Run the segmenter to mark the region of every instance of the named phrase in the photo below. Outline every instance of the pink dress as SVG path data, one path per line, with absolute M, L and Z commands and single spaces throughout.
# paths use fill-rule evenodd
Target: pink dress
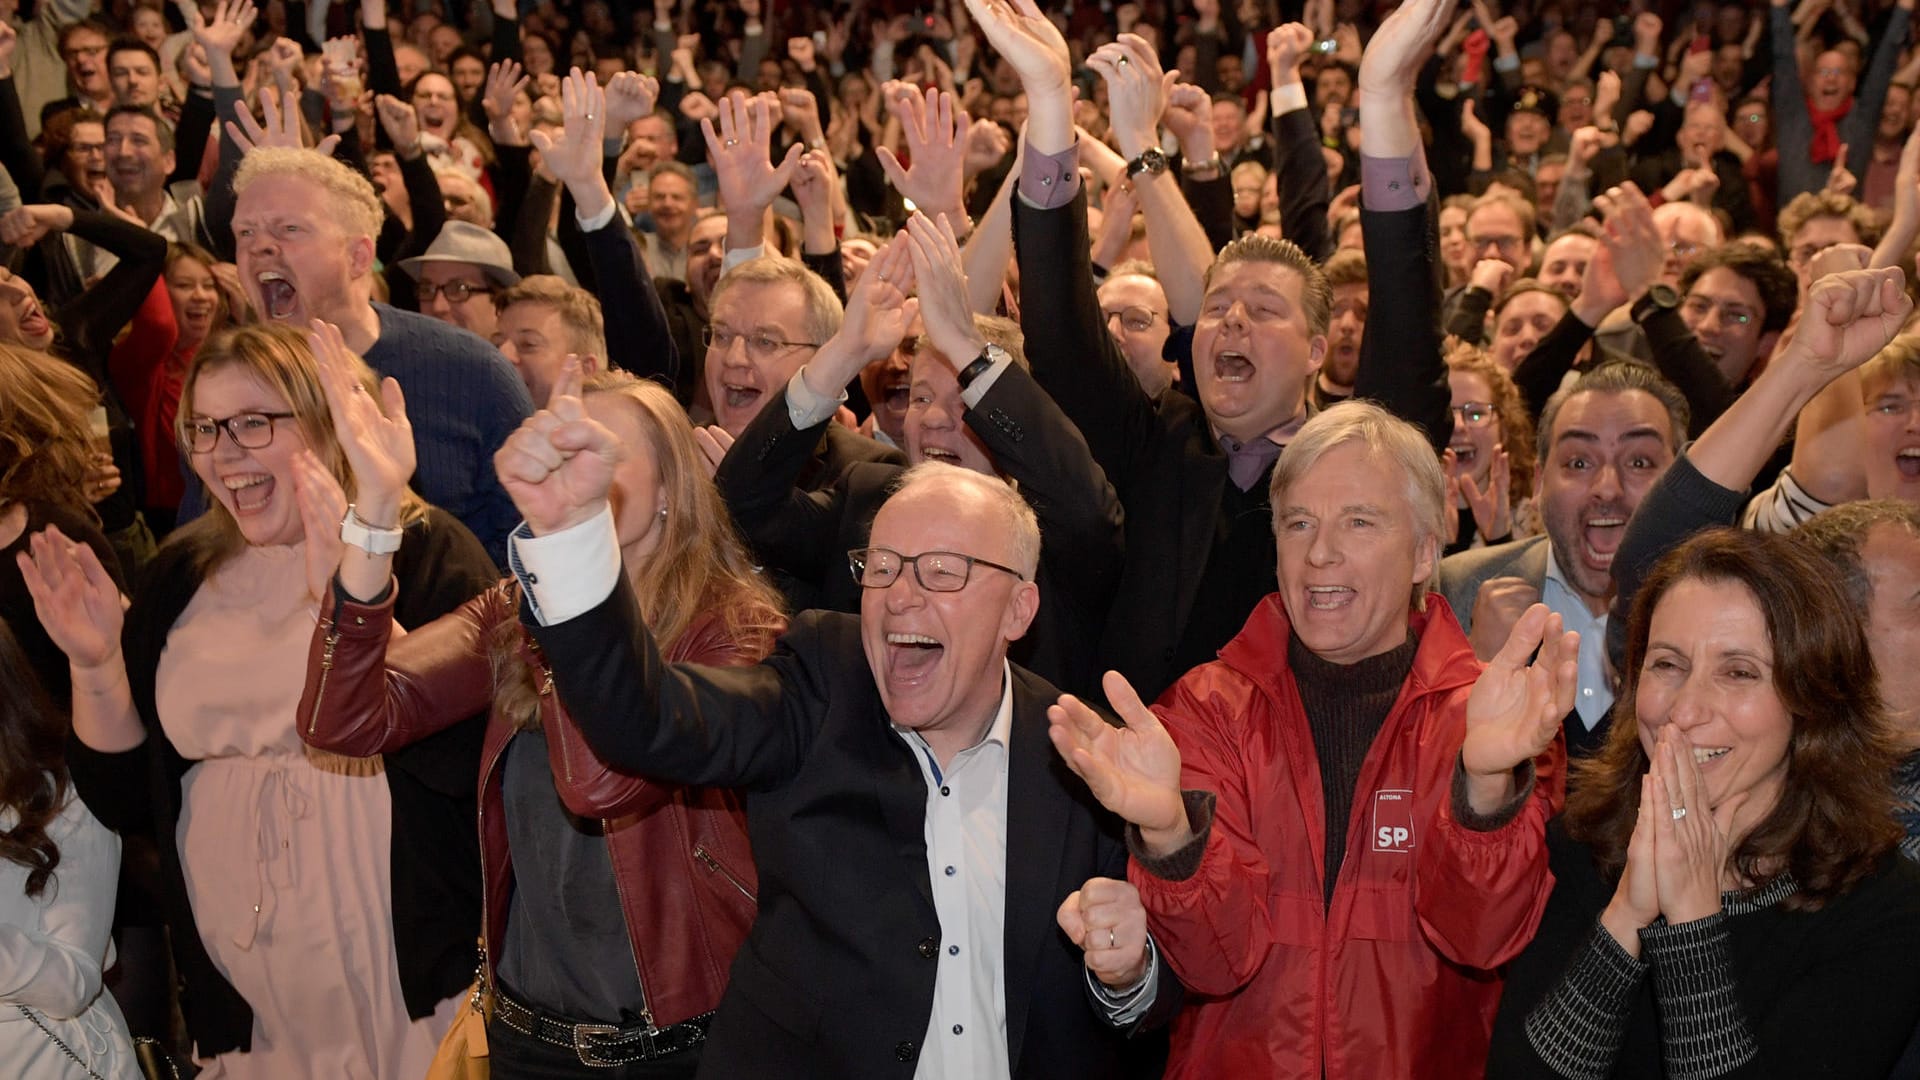
M 422 1076 L 462 999 L 443 1001 L 435 1015 L 415 1023 L 407 1016 L 396 966 L 389 867 L 391 802 L 381 759 L 348 759 L 305 747 L 294 726 L 316 612 L 306 593 L 303 545 L 249 548 L 208 577 L 174 626 L 158 666 L 156 698 L 160 724 L 180 754 L 199 763 L 184 775 L 177 841 L 194 918 L 212 961 L 254 1009 L 252 1050 L 214 1058 L 203 1078 L 386 1080 Z

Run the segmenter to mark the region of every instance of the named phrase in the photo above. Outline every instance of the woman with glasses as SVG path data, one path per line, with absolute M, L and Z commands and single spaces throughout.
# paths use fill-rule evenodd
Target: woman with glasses
M 497 574 L 478 542 L 457 520 L 407 493 L 353 510 L 361 489 L 355 462 L 338 440 L 315 349 L 343 392 L 371 405 L 376 391 L 399 414 L 398 384 L 381 386 L 326 323 L 309 335 L 274 324 L 217 333 L 200 351 L 184 382 L 176 432 L 197 478 L 209 489 L 209 513 L 175 532 L 157 554 L 145 589 L 123 617 L 119 594 L 93 553 L 54 528 L 37 535 L 22 568 L 47 631 L 66 653 L 77 693 L 69 758 L 76 788 L 103 822 L 121 832 L 151 832 L 160 852 L 162 900 L 183 992 L 186 1025 L 198 1058 L 220 1077 L 422 1076 L 471 976 L 473 927 L 480 921 L 465 803 L 448 778 L 472 775 L 473 739 L 456 737 L 404 754 L 357 760 L 313 750 L 301 744 L 297 711 L 312 631 L 343 539 L 398 550 L 402 584 L 392 599 L 402 626 L 427 624 L 491 584 Z M 303 519 L 318 515 L 330 526 L 315 534 Z
M 554 688 L 545 659 L 521 625 L 522 594 L 509 577 L 454 612 L 398 638 L 390 636 L 393 593 L 411 571 L 386 557 L 347 547 L 313 637 L 300 731 L 310 745 L 353 755 L 385 753 L 435 737 L 477 710 L 489 710 L 477 775 L 484 908 L 483 970 L 496 1002 L 488 1037 L 493 1077 L 692 1077 L 700 1059 L 699 1045 L 755 911 L 757 882 L 739 799 L 729 791 L 660 785 L 610 770 L 588 747 Z M 550 404 L 554 423 L 591 419 L 614 432 L 627 452 L 611 480 L 616 542 L 634 600 L 671 660 L 726 666 L 752 664 L 767 654 L 784 624 L 776 596 L 753 570 L 706 470 L 690 424 L 668 389 L 621 372 L 596 376 L 582 399 L 579 361 L 570 358 Z M 414 452 L 404 423 L 357 399 L 335 412 L 343 446 L 362 480 L 357 505 L 388 515 L 404 496 Z
M 1521 393 L 1511 379 L 1482 349 L 1458 343 L 1447 355 L 1454 422 L 1449 454 L 1449 487 L 1456 490 L 1457 531 L 1445 554 L 1527 538 L 1541 531 L 1532 501 L 1535 454 L 1534 427 Z

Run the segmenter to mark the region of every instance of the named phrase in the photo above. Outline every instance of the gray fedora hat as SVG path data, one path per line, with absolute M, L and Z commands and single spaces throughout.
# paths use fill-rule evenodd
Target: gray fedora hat
M 417 281 L 423 264 L 434 262 L 451 262 L 471 264 L 481 269 L 485 277 L 497 287 L 508 287 L 520 282 L 520 276 L 513 270 L 511 253 L 506 243 L 492 231 L 468 222 L 449 219 L 423 255 L 399 261 L 398 266 Z

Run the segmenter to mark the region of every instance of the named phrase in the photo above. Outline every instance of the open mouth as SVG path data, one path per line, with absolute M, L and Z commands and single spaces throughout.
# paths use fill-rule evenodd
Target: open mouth
M 1470 443 L 1453 443 L 1448 447 L 1454 454 L 1456 465 L 1463 467 L 1470 467 L 1475 461 L 1477 457 L 1477 447 Z
M 960 455 L 953 451 L 942 447 L 923 445 L 921 449 L 921 456 L 927 461 L 934 461 L 948 464 L 959 465 L 961 461 Z
M 278 320 L 284 320 L 291 317 L 298 303 L 297 289 L 292 282 L 278 271 L 262 271 L 257 277 L 264 306 L 269 317 Z
M 1702 766 L 1731 752 L 1731 747 L 1710 748 L 1694 747 L 1692 750 L 1695 763 Z
M 1337 610 L 1350 606 L 1357 598 L 1357 593 L 1352 588 L 1343 586 L 1309 586 L 1307 590 L 1308 605 L 1315 610 Z
M 1896 455 L 1895 464 L 1903 479 L 1910 480 L 1920 479 L 1920 447 L 1908 447 L 1900 450 Z
M 934 638 L 923 634 L 895 632 L 886 634 L 887 656 L 886 672 L 889 682 L 897 686 L 911 687 L 923 683 L 944 656 L 944 645 Z
M 1622 515 L 1590 518 L 1584 522 L 1582 533 L 1582 555 L 1591 566 L 1601 570 L 1609 569 L 1622 539 L 1628 518 Z
M 30 337 L 36 337 L 50 332 L 51 326 L 42 310 L 36 304 L 30 306 L 26 314 L 20 318 L 18 325 L 23 334 Z
M 236 516 L 246 516 L 262 512 L 270 501 L 276 484 L 271 474 L 260 473 L 228 476 L 222 478 L 222 484 L 229 493 Z
M 727 408 L 739 410 L 755 408 L 763 395 L 763 391 L 756 387 L 723 381 L 723 394 Z
M 1245 354 L 1233 351 L 1224 351 L 1217 354 L 1214 361 L 1215 378 L 1224 383 L 1244 383 L 1250 381 L 1255 371 L 1253 364 Z

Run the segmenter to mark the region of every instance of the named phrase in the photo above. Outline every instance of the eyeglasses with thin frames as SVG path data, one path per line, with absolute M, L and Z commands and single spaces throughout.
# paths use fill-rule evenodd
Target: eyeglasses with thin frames
M 188 428 L 191 453 L 210 453 L 216 448 L 220 434 L 223 429 L 235 445 L 242 449 L 262 449 L 272 444 L 276 421 L 295 418 L 296 414 L 289 412 L 245 412 L 223 419 L 196 417 L 189 421 Z
M 932 551 L 909 557 L 885 547 L 849 550 L 848 554 L 850 569 L 857 584 L 866 589 L 885 589 L 895 583 L 905 566 L 911 564 L 920 587 L 932 592 L 957 592 L 968 584 L 973 566 L 980 565 L 1006 572 L 1023 581 L 1026 575 L 1011 567 L 985 559 L 948 551 Z
M 1457 418 L 1464 426 L 1471 428 L 1481 428 L 1492 422 L 1496 416 L 1494 406 L 1488 403 L 1468 402 L 1450 407 Z
M 803 348 L 819 348 L 816 343 L 779 340 L 764 333 L 741 334 L 726 328 L 709 325 L 702 330 L 702 341 L 709 350 L 720 353 L 727 352 L 736 340 L 744 340 L 747 353 L 754 359 L 762 361 L 774 358 L 782 349 Z
M 1117 317 L 1122 327 L 1131 333 L 1144 333 L 1152 329 L 1159 316 L 1151 310 L 1140 306 L 1130 306 L 1116 310 L 1107 312 L 1104 317 L 1109 323 Z

